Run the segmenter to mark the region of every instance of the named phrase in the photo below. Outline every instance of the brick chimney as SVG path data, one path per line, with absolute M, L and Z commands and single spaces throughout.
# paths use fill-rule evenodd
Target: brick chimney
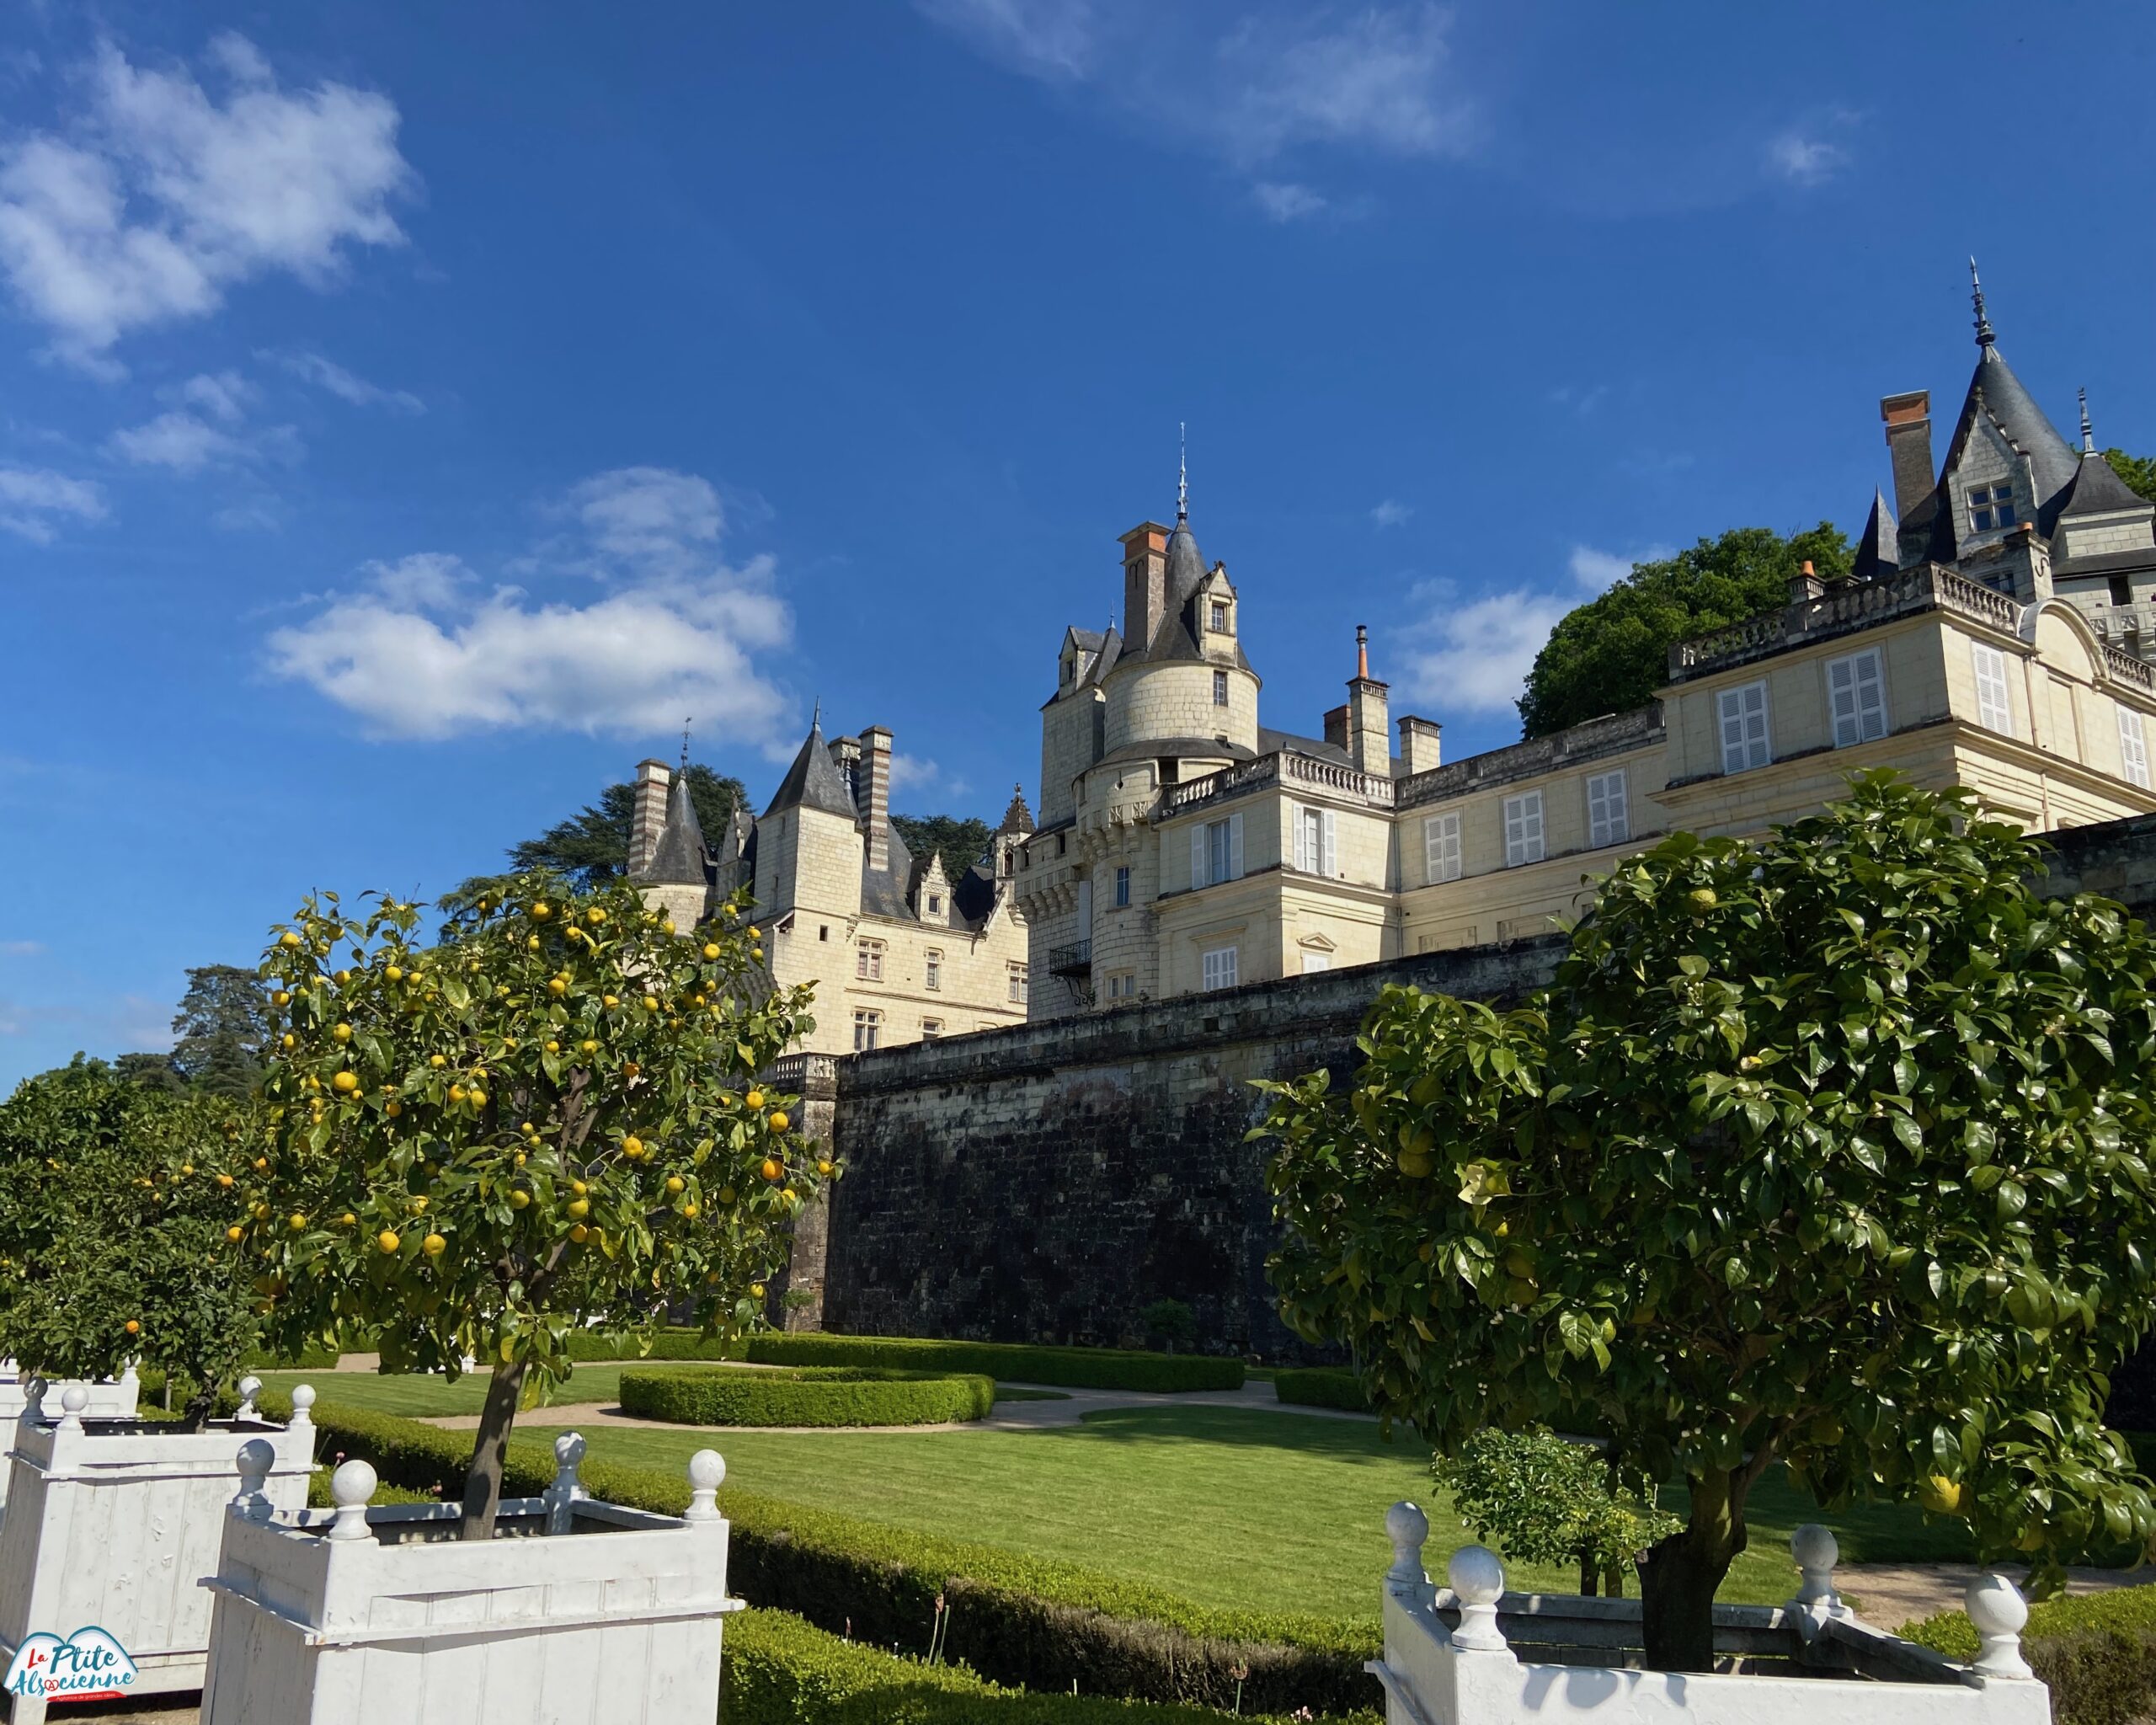
M 1124 649 L 1141 649 L 1150 645 L 1165 613 L 1167 601 L 1166 548 L 1170 530 L 1160 524 L 1148 521 L 1121 537 L 1125 570 Z
M 1388 686 L 1369 676 L 1366 626 L 1358 624 L 1356 630 L 1358 671 L 1348 685 L 1347 746 L 1354 767 L 1365 773 L 1390 778 L 1391 768 Z
M 1935 481 L 1928 391 L 1919 390 L 1886 397 L 1881 400 L 1881 413 L 1890 452 L 1896 490 L 1897 518 L 1903 519 L 1933 491 Z
M 894 733 L 881 725 L 872 725 L 861 731 L 862 768 L 867 795 L 866 810 L 868 868 L 880 872 L 889 867 L 889 798 Z
M 1441 726 L 1438 723 L 1408 714 L 1396 721 L 1400 739 L 1401 775 L 1405 776 L 1431 770 L 1441 765 Z
M 639 762 L 634 783 L 627 872 L 631 879 L 640 879 L 647 873 L 659 846 L 666 821 L 668 795 L 673 773 L 664 763 L 654 758 Z

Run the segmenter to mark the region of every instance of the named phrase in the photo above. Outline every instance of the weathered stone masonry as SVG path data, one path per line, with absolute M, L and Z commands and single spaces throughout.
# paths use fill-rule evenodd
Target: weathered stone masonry
M 1485 1000 L 1513 998 L 1548 979 L 1565 943 L 1553 937 L 1439 953 L 837 1060 L 832 1138 L 848 1166 L 799 1287 L 820 1286 L 821 1326 L 837 1332 L 1107 1343 L 1139 1340 L 1139 1311 L 1151 1300 L 1173 1295 L 1195 1308 L 1204 1349 L 1290 1358 L 1303 1351 L 1276 1316 L 1263 1267 L 1273 1236 L 1262 1174 L 1265 1146 L 1244 1142 L 1263 1107 L 1250 1081 L 1327 1069 L 1340 1084 L 1358 1064 L 1353 1038 L 1380 986 L 1392 981 Z M 2145 916 L 2156 908 L 2156 815 L 2055 834 L 2050 887 L 2105 892 Z M 817 1310 L 798 1303 L 788 1326 L 814 1325 Z

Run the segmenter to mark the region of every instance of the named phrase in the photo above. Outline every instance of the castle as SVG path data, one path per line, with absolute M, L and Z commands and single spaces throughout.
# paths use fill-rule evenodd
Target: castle
M 1241 600 L 1225 565 L 1201 556 L 1181 490 L 1174 528 L 1146 521 L 1123 535 L 1122 629 L 1065 631 L 1043 719 L 1040 823 L 1018 847 L 1015 891 L 1030 940 L 1035 1019 L 1545 932 L 1585 906 L 1584 881 L 1673 830 L 1743 836 L 1814 811 L 1841 793 L 1849 771 L 1891 766 L 1930 787 L 1972 786 L 1992 810 L 2036 830 L 2054 830 L 2155 810 L 2148 750 L 2156 708 L 2156 509 L 2125 486 L 2095 449 L 2084 402 L 2078 451 L 2049 422 L 2000 354 L 1976 284 L 1977 362 L 1936 473 L 1927 391 L 1888 396 L 1881 403 L 1897 497 L 1876 494 L 1849 579 L 1827 585 L 1805 569 L 1782 609 L 1670 649 L 1667 683 L 1650 705 L 1446 765 L 1436 721 L 1390 715 L 1388 686 L 1371 675 L 1363 630 L 1345 701 L 1310 737 L 1262 725 L 1259 677 L 1242 650 Z
M 742 887 L 749 886 L 775 981 L 814 984 L 814 1028 L 800 1051 L 835 1055 L 1022 1023 L 1027 1015 L 1027 937 L 1011 890 L 1017 849 L 1033 824 L 1022 798 L 1015 798 L 986 853 L 953 880 L 937 855 L 915 858 L 889 818 L 893 733 L 879 725 L 827 743 L 819 715 L 770 804 L 757 818 L 738 807 L 715 850 L 702 835 L 685 779 L 654 759 L 639 763 L 635 781 L 628 873 L 649 904 L 664 908 L 682 930 L 695 927 Z

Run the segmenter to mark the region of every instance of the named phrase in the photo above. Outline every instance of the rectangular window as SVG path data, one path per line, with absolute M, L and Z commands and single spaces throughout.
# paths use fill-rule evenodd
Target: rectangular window
M 1125 972 L 1113 975 L 1107 978 L 1107 996 L 1112 1000 L 1130 999 L 1136 997 L 1135 973 Z
M 1305 952 L 1301 957 L 1301 969 L 1304 974 L 1315 974 L 1328 971 L 1331 966 L 1330 955 L 1318 953 Z
M 1130 903 L 1130 868 L 1127 866 L 1119 866 L 1115 871 L 1113 902 L 1116 907 L 1128 907 Z
M 2009 737 L 2015 734 L 2005 656 L 1999 649 L 1981 642 L 1972 642 L 1972 664 L 1977 686 L 1978 721 L 1983 727 Z
M 1212 601 L 1209 609 L 1209 628 L 1213 633 L 1226 633 L 1228 630 L 1228 606 L 1223 601 Z
M 2120 745 L 2124 777 L 2135 785 L 2144 789 L 2151 788 L 2151 777 L 2143 716 L 2137 711 L 2121 706 L 2116 709 Z
M 1516 867 L 1540 861 L 1545 854 L 1542 792 L 1535 790 L 1503 799 L 1507 867 Z
M 1192 830 L 1192 883 L 1194 889 L 1241 877 L 1243 871 L 1242 850 L 1242 815 L 1237 813 L 1226 819 L 1194 825 Z
M 1236 986 L 1238 967 L 1238 948 L 1233 946 L 1205 951 L 1202 956 L 1203 988 L 1208 991 Z
M 2131 579 L 2127 576 L 2115 575 L 2109 578 L 2108 585 L 2111 603 L 2116 606 L 2127 606 L 2134 603 Z
M 1835 747 L 1844 747 L 1885 736 L 1887 729 L 1881 656 L 1876 648 L 1829 660 L 1826 666 Z
M 1296 869 L 1331 878 L 1337 874 L 1336 811 L 1305 805 L 1289 805 L 1292 826 L 1292 863 Z
M 1225 707 L 1229 704 L 1228 683 L 1227 672 L 1217 670 L 1213 673 L 1213 702 L 1215 706 Z
M 879 941 L 864 940 L 857 944 L 857 976 L 858 980 L 881 980 L 883 974 L 884 943 Z
M 927 899 L 927 908 L 930 915 L 940 915 L 942 909 L 942 903 L 940 895 L 930 895 Z
M 2012 487 L 2009 483 L 2001 482 L 1994 484 L 1972 488 L 1969 493 L 1972 526 L 1977 531 L 2007 529 L 2016 524 Z
M 930 991 L 940 991 L 942 955 L 938 949 L 929 949 L 925 955 L 925 986 Z
M 1426 858 L 1426 883 L 1435 884 L 1460 879 L 1463 868 L 1460 813 L 1454 811 L 1428 817 L 1423 823 Z
M 1762 681 L 1721 692 L 1718 697 L 1724 773 L 1733 773 L 1768 765 L 1770 758 L 1766 684 Z
M 1024 1003 L 1027 997 L 1027 967 L 1024 963 L 1012 962 L 1006 965 L 1008 998 L 1013 1003 Z
M 853 1014 L 854 1033 L 853 1046 L 856 1052 L 872 1050 L 878 1045 L 882 1016 L 878 1011 L 857 1008 Z
M 1628 841 L 1630 836 L 1626 775 L 1622 769 L 1588 777 L 1587 782 L 1590 846 L 1597 848 Z
M 939 1039 L 943 1034 L 943 1023 L 940 1019 L 923 1019 L 921 1025 L 921 1040 L 931 1041 Z

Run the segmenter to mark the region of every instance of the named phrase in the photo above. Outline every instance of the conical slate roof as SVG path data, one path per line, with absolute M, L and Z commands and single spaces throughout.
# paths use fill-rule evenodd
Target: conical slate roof
M 1894 571 L 1898 566 L 1897 523 L 1881 489 L 1876 489 L 1875 500 L 1856 551 L 1853 566 L 1853 577 L 1861 579 Z
M 2010 442 L 2030 458 L 2039 506 L 2047 504 L 2074 480 L 2079 464 L 2078 454 L 2042 413 L 1993 343 L 1983 344 L 1950 446 L 1945 466 L 1950 471 L 1956 466 L 1981 411 L 1988 414 Z
M 1014 795 L 1004 814 L 997 830 L 998 835 L 1011 833 L 1027 834 L 1034 830 L 1035 824 L 1023 796 L 1022 785 L 1014 786 Z
M 706 882 L 705 846 L 686 772 L 675 776 L 670 796 L 666 824 L 643 879 L 653 884 L 701 885 Z
M 798 807 L 810 807 L 852 820 L 858 820 L 858 811 L 830 757 L 818 721 L 812 723 L 812 729 L 764 814 L 764 818 Z
M 1179 516 L 1177 525 L 1170 537 L 1166 550 L 1166 611 L 1171 617 L 1186 605 L 1204 580 L 1209 571 L 1185 517 Z
M 2062 518 L 2120 510 L 2148 509 L 2148 502 L 2127 486 L 2103 456 L 2092 451 L 2083 455 L 2078 464 L 2078 471 L 2066 494 L 2060 499 L 2057 513 Z

